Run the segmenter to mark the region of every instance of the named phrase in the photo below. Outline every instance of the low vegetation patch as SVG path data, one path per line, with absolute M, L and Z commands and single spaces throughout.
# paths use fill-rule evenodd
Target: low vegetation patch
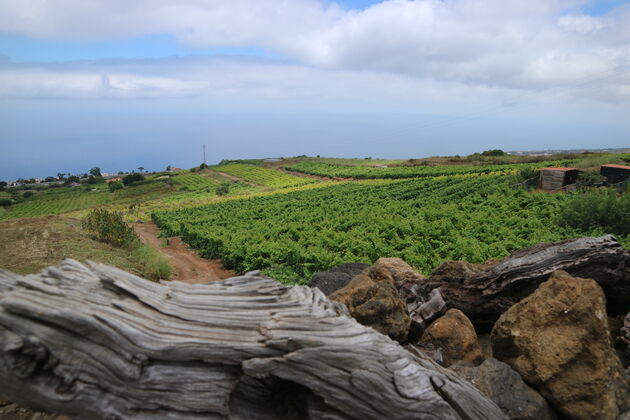
M 585 232 L 596 230 L 625 236 L 630 235 L 630 194 L 627 193 L 619 194 L 613 189 L 600 189 L 600 190 L 578 193 L 560 210 L 559 219 L 560 224 L 578 229 Z
M 131 250 L 132 253 L 136 260 L 141 261 L 143 266 L 143 275 L 148 278 L 153 280 L 164 279 L 169 279 L 171 275 L 171 268 L 167 258 L 148 245 L 142 244 L 140 240 L 133 230 L 124 220 L 122 213 L 98 208 L 91 211 L 82 221 L 82 227 L 92 235 L 95 239 L 112 245 L 118 247 Z

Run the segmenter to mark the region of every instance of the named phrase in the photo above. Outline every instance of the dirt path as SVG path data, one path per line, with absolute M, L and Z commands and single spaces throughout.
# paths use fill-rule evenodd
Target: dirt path
M 150 245 L 160 252 L 168 256 L 173 270 L 172 279 L 192 284 L 209 282 L 227 278 L 237 275 L 233 271 L 224 269 L 220 260 L 210 260 L 202 258 L 193 250 L 191 249 L 177 237 L 165 239 L 163 238 L 158 238 L 159 230 L 155 223 L 148 222 L 146 223 L 137 223 L 133 224 L 133 228 L 143 242 Z M 167 245 L 163 246 L 166 240 Z

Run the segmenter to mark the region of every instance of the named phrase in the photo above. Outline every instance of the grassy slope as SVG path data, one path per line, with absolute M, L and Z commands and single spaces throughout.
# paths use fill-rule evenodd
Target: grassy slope
M 126 250 L 116 248 L 89 238 L 81 229 L 79 220 L 73 218 L 60 216 L 46 216 L 37 218 L 29 218 L 0 222 L 0 267 L 21 274 L 34 273 L 49 265 L 57 264 L 62 258 L 71 258 L 83 261 L 87 259 L 112 265 L 136 274 L 142 274 L 142 264 L 137 260 Z

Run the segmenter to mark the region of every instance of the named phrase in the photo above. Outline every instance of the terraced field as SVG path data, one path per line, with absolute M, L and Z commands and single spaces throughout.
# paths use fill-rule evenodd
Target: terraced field
M 316 180 L 292 175 L 275 170 L 251 165 L 237 163 L 213 167 L 214 170 L 228 174 L 239 178 L 247 182 L 269 188 L 284 188 L 304 185 L 316 182 Z
M 566 161 L 559 161 L 519 164 L 493 165 L 453 165 L 431 166 L 403 166 L 385 167 L 353 166 L 334 164 L 316 161 L 306 161 L 286 166 L 288 170 L 301 173 L 326 177 L 337 178 L 372 179 L 395 179 L 429 177 L 468 174 L 513 174 L 521 170 L 529 168 L 538 168 L 548 166 L 567 166 L 573 161 Z

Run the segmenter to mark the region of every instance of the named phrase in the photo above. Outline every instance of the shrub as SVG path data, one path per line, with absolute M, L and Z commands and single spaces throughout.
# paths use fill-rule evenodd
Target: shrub
M 122 213 L 98 208 L 91 211 L 82 221 L 82 227 L 93 235 L 96 239 L 119 247 L 129 248 L 139 241 L 132 228 L 127 225 L 123 219 Z
M 28 198 L 34 195 L 34 192 L 32 191 L 25 191 L 22 195 L 23 198 Z
M 118 181 L 113 181 L 115 182 L 110 182 L 108 185 L 110 193 L 124 188 L 122 182 Z
M 576 228 L 586 232 L 590 230 L 599 228 L 608 233 L 612 233 L 622 235 L 630 235 L 630 194 L 617 195 L 615 191 L 611 189 L 605 189 L 596 191 L 586 192 L 578 194 L 561 209 L 559 215 L 559 224 Z
M 127 186 L 134 182 L 141 181 L 145 179 L 145 178 L 142 174 L 138 173 L 133 173 L 123 177 L 122 181 L 125 186 Z
M 0 198 L 0 207 L 8 207 L 12 205 L 13 204 L 12 200 L 11 200 L 7 198 Z
M 172 270 L 168 258 L 150 246 L 148 245 L 138 243 L 133 251 L 133 255 L 137 260 L 142 261 L 143 269 L 143 277 L 153 280 L 167 280 L 171 278 Z
M 220 196 L 227 195 L 229 192 L 230 185 L 226 181 L 218 186 L 216 190 L 216 194 Z

